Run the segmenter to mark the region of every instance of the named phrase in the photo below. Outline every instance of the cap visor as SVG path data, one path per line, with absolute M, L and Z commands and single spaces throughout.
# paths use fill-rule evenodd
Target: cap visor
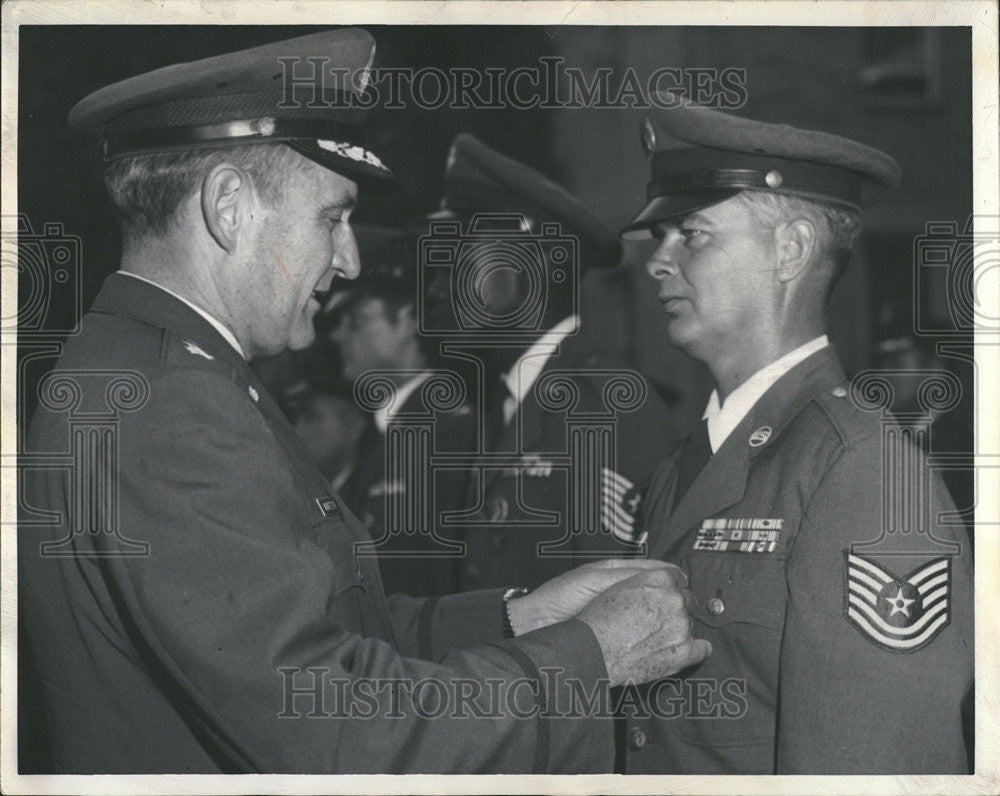
M 296 139 L 284 141 L 290 146 L 307 158 L 358 183 L 359 189 L 368 193 L 389 193 L 399 188 L 399 180 L 388 167 L 376 165 L 365 160 L 358 153 L 372 155 L 360 147 L 344 144 L 343 154 L 311 140 Z
M 655 197 L 618 233 L 623 240 L 640 240 L 652 237 L 652 227 L 659 223 L 682 217 L 698 210 L 714 205 L 738 194 L 740 190 L 722 189 L 664 195 Z

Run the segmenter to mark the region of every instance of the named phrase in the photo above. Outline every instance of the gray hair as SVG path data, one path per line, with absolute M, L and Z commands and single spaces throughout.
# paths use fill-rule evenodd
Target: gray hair
M 736 197 L 762 225 L 773 227 L 797 217 L 807 218 L 815 225 L 819 237 L 818 241 L 821 251 L 833 254 L 842 250 L 851 250 L 861 229 L 861 218 L 860 213 L 833 204 L 764 191 L 746 190 Z
M 221 148 L 185 150 L 175 152 L 138 154 L 117 159 L 110 164 L 104 174 L 105 185 L 124 231 L 128 234 L 162 236 L 169 231 L 181 201 L 196 191 L 205 173 L 218 164 L 229 162 L 247 172 L 262 200 L 271 205 L 281 200 L 289 174 L 303 165 L 303 160 L 288 146 L 272 143 L 258 143 Z

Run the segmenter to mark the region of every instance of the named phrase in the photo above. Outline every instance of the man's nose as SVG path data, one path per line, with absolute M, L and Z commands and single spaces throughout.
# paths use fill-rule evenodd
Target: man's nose
M 660 282 L 666 277 L 676 275 L 678 270 L 675 248 L 672 234 L 667 233 L 647 263 L 646 269 L 650 276 Z
M 355 237 L 349 224 L 344 221 L 336 225 L 333 232 L 333 258 L 331 266 L 336 276 L 350 280 L 356 279 L 360 274 L 360 257 Z

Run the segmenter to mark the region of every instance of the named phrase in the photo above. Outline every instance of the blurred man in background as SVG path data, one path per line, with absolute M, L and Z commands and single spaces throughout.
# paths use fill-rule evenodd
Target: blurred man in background
M 387 467 L 387 430 L 399 414 L 430 411 L 421 391 L 431 375 L 430 364 L 434 357 L 418 334 L 415 252 L 405 232 L 385 228 L 360 226 L 356 228 L 360 254 L 367 266 L 364 275 L 333 293 L 317 323 L 319 331 L 339 349 L 344 381 L 350 386 L 366 373 L 379 370 L 396 385 L 395 401 L 365 416 L 364 429 L 353 450 L 353 470 L 340 491 L 378 545 L 380 566 L 386 590 L 420 597 L 456 591 L 456 557 L 429 554 L 443 551 L 422 534 L 403 534 L 403 529 L 386 525 L 390 501 L 406 502 L 407 480 L 397 468 Z M 467 451 L 475 435 L 476 420 L 469 404 L 465 401 L 451 411 L 434 412 L 434 431 L 431 443 L 434 452 Z M 428 473 L 426 498 L 432 501 L 434 517 L 460 508 L 464 495 L 465 477 L 456 470 L 441 470 Z
M 479 468 L 471 474 L 465 506 L 467 555 L 460 565 L 459 584 L 462 589 L 514 583 L 530 588 L 596 554 L 635 554 L 642 550 L 633 528 L 643 483 L 678 438 L 670 414 L 655 392 L 623 362 L 601 353 L 580 323 L 579 281 L 589 268 L 614 268 L 622 253 L 615 235 L 568 192 L 539 173 L 464 134 L 455 138 L 447 159 L 444 196 L 439 209 L 422 226 L 427 236 L 420 255 L 430 295 L 425 327 L 481 365 L 483 453 L 509 457 L 503 465 Z M 553 459 L 570 451 L 571 412 L 609 416 L 608 383 L 626 371 L 645 396 L 638 407 L 615 414 L 613 463 L 599 472 L 600 508 L 587 533 L 574 534 L 558 549 L 543 549 L 541 545 L 556 544 L 574 519 L 574 482 L 584 477 L 583 451 L 575 451 L 569 469 L 553 465 Z M 575 406 L 558 408 L 545 398 L 537 392 L 549 375 L 568 378 L 565 387 L 575 395 Z
M 318 379 L 300 379 L 287 388 L 281 402 L 286 406 L 289 419 L 307 451 L 320 471 L 329 481 L 333 489 L 343 492 L 344 486 L 354 470 L 357 445 L 365 425 L 365 415 L 357 406 L 349 389 L 344 385 L 334 384 Z

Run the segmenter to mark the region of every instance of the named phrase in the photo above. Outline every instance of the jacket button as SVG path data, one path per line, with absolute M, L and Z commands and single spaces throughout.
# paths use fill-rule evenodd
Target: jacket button
M 358 563 L 356 566 L 356 572 L 359 582 L 364 583 L 366 577 L 366 573 L 364 568 L 362 564 Z
M 831 392 L 834 397 L 840 398 L 844 398 L 847 394 L 847 390 L 842 386 L 834 387 Z
M 646 735 L 639 727 L 634 727 L 629 730 L 629 737 L 628 741 L 629 747 L 632 751 L 639 751 L 645 746 L 647 739 Z
M 725 610 L 725 605 L 722 599 L 716 597 L 710 599 L 707 604 L 707 608 L 710 614 L 718 616 L 722 614 Z

